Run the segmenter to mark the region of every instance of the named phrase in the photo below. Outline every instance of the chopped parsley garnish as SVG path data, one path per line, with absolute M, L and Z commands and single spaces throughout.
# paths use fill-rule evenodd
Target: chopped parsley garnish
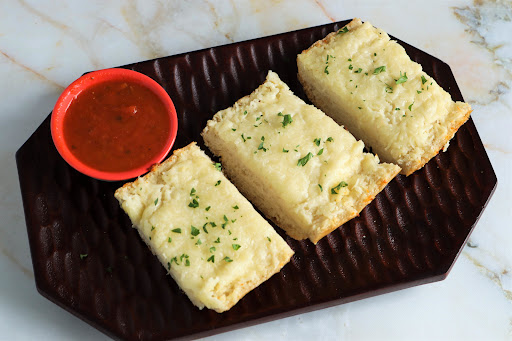
M 426 83 L 427 81 L 427 79 L 422 75 L 421 77 L 422 85 Z
M 181 228 L 175 228 L 177 229 L 173 229 L 172 232 L 177 233 L 181 233 Z
M 414 102 L 410 104 L 408 108 L 411 112 L 412 111 L 412 107 L 414 104 Z
M 194 198 L 188 205 L 188 206 L 193 208 L 197 208 L 199 205 L 198 201 Z
M 291 115 L 287 114 L 283 117 L 282 127 L 286 127 L 287 125 L 292 123 L 293 121 Z
M 359 68 L 355 71 L 353 72 L 357 73 L 361 73 L 362 72 L 362 68 Z
M 319 183 L 318 186 L 319 187 L 321 192 L 323 192 L 323 188 Z
M 374 56 L 377 56 L 376 52 L 375 54 L 374 52 Z
M 81 254 L 79 255 L 81 260 L 82 260 L 88 257 L 88 254 Z
M 265 153 L 267 150 L 268 149 L 264 147 L 264 141 L 265 139 L 263 135 L 261 138 L 261 142 L 262 141 L 259 145 L 257 149 L 258 150 L 263 150 Z
M 362 109 L 362 107 L 358 107 L 358 109 Z
M 223 260 L 227 262 L 232 262 L 233 261 L 230 257 L 226 256 L 226 258 L 225 256 Z
M 401 109 L 397 107 L 398 108 L 393 109 L 397 111 L 400 110 L 401 110 Z
M 191 226 L 191 234 L 192 236 L 196 236 L 199 235 L 200 231 L 200 230 L 193 226 Z
M 209 206 L 204 209 L 207 211 L 209 211 L 211 207 L 212 206 Z
M 153 225 L 151 228 L 151 231 L 155 230 L 155 227 Z
M 386 66 L 382 66 L 375 68 L 373 74 L 375 75 L 386 71 Z
M 318 151 L 317 155 L 322 155 L 323 153 L 324 148 L 323 150 L 323 148 Z
M 236 131 L 236 129 L 234 128 L 232 128 L 232 131 Z
M 171 243 L 172 242 L 172 238 L 170 237 L 168 237 L 168 243 Z
M 169 271 L 171 267 L 171 263 L 169 262 L 167 262 L 167 267 Z
M 156 206 L 158 202 L 158 197 L 156 200 L 155 198 L 154 205 Z
M 214 255 L 213 255 L 207 259 L 207 262 L 211 262 L 214 263 L 215 262 Z
M 211 222 L 209 223 L 212 227 L 216 227 L 217 226 L 215 222 Z
M 337 34 L 341 34 L 346 33 L 349 31 L 347 27 L 346 26 L 344 27 L 337 32 Z
M 214 247 L 210 247 L 209 249 L 210 253 L 212 253 L 216 251 L 216 248 Z
M 329 65 L 326 65 L 324 69 L 324 73 L 328 75 L 329 75 L 329 73 L 328 69 Z
M 220 242 L 220 237 L 219 237 L 213 242 L 216 243 L 220 243 L 221 241 Z
M 400 70 L 400 75 L 399 79 L 396 80 L 396 84 L 398 85 L 399 84 L 405 83 L 408 79 L 408 78 L 405 71 L 403 75 L 402 74 Z
M 352 64 L 350 64 L 348 68 L 350 70 L 354 69 L 353 68 Z
M 298 166 L 305 166 L 308 162 L 314 155 L 310 152 L 308 152 L 308 154 L 302 158 L 299 159 L 297 165 Z
M 332 137 L 328 137 L 326 140 L 326 142 L 333 142 L 333 138 Z
M 185 266 L 190 266 L 190 262 L 188 258 L 185 260 Z
M 221 180 L 218 180 L 215 185 L 216 186 L 220 185 L 221 184 Z
M 236 251 L 236 250 L 240 249 L 241 245 L 237 244 L 232 244 L 232 248 Z
M 270 242 L 271 242 L 271 238 L 267 236 L 267 240 Z
M 350 59 L 349 57 L 348 61 L 352 61 L 351 57 Z
M 245 138 L 243 133 L 242 132 L 241 137 L 243 140 L 243 142 L 246 142 L 246 138 Z
M 236 205 L 232 207 L 234 208 L 232 209 L 238 210 L 239 209 L 238 205 Z
M 283 153 L 287 153 L 290 151 L 283 148 L 282 152 L 283 150 Z
M 331 189 L 331 194 L 339 194 L 339 190 L 343 187 L 347 187 L 349 185 L 345 182 L 343 181 L 341 182 L 336 186 L 332 188 Z
M 190 192 L 190 196 L 193 196 L 196 192 L 195 188 L 192 188 Z
M 201 245 L 202 243 L 202 242 L 199 238 L 195 244 L 196 245 Z
M 417 91 L 418 94 L 422 93 L 422 91 L 418 90 Z
M 222 169 L 221 163 L 215 163 L 214 165 L 217 170 L 219 171 L 223 170 Z
M 321 138 L 315 138 L 313 142 L 318 146 L 319 146 L 321 142 Z
M 247 110 L 245 110 L 243 114 L 246 115 L 247 115 Z

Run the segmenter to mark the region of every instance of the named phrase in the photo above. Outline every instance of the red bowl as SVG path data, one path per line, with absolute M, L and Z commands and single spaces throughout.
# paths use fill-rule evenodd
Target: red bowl
M 127 69 L 105 69 L 86 74 L 75 81 L 67 87 L 58 99 L 53 110 L 51 120 L 51 133 L 53 141 L 59 153 L 68 164 L 81 173 L 100 180 L 114 181 L 130 179 L 137 177 L 147 172 L 153 164 L 162 162 L 170 151 L 176 138 L 178 123 L 176 111 L 173 102 L 165 90 L 155 81 L 146 75 Z M 151 159 L 146 163 L 136 168 L 113 172 L 99 170 L 86 164 L 79 159 L 72 153 L 64 136 L 64 119 L 70 105 L 77 97 L 80 93 L 91 86 L 110 81 L 125 81 L 138 84 L 152 91 L 161 101 L 167 110 L 170 124 L 169 134 L 163 148 Z

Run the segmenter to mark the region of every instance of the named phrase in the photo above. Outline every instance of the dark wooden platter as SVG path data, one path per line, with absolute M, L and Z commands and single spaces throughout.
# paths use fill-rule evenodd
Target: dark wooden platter
M 113 192 L 123 183 L 98 181 L 75 171 L 58 155 L 51 138 L 48 117 L 16 153 L 20 183 L 37 289 L 42 295 L 115 339 L 134 340 L 160 340 L 206 336 L 439 280 L 446 277 L 495 189 L 497 179 L 475 127 L 471 119 L 459 130 L 445 153 L 441 153 L 420 170 L 408 177 L 397 176 L 359 216 L 339 228 L 315 245 L 308 241 L 295 241 L 276 228 L 296 253 L 281 272 L 251 292 L 229 311 L 221 314 L 206 309 L 201 311 L 194 307 L 142 241 L 113 196 Z M 179 128 L 174 150 L 195 141 L 205 150 L 200 133 L 209 118 L 217 111 L 232 105 L 239 98 L 250 93 L 263 82 L 269 69 L 277 72 L 296 94 L 307 101 L 297 77 L 296 55 L 327 34 L 344 26 L 348 21 L 335 23 L 238 43 L 123 66 L 144 73 L 159 82 L 171 96 L 178 112 Z M 449 65 L 401 41 L 397 40 L 417 63 L 457 100 L 463 100 Z

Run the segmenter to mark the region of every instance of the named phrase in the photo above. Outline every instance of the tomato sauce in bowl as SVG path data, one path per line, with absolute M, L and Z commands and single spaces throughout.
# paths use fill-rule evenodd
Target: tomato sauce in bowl
M 134 71 L 122 69 L 108 69 L 87 74 L 76 81 L 66 89 L 59 99 L 52 114 L 51 126 L 53 139 L 60 154 L 72 167 L 89 176 L 104 180 L 120 180 L 129 179 L 143 174 L 154 164 L 162 161 L 170 150 L 177 134 L 177 121 L 176 112 L 171 100 L 163 88 L 150 78 Z

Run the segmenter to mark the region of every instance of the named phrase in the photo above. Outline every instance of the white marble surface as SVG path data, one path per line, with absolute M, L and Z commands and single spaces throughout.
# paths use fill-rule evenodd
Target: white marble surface
M 271 339 L 304 340 L 442 340 L 512 340 L 512 179 L 512 1 L 463 0 L 391 1 L 372 0 L 364 2 L 332 0 L 279 0 L 227 1 L 132 0 L 126 1 L 0 0 L 0 233 L 0 340 L 99 340 L 108 338 L 36 293 L 14 156 L 16 151 L 48 114 L 63 88 L 84 72 L 283 32 L 358 16 L 446 62 L 451 66 L 464 97 L 474 107 L 473 118 L 499 179 L 498 189 L 471 236 L 472 248 L 466 246 L 447 279 L 443 281 L 211 337 L 212 340 L 260 340 Z

